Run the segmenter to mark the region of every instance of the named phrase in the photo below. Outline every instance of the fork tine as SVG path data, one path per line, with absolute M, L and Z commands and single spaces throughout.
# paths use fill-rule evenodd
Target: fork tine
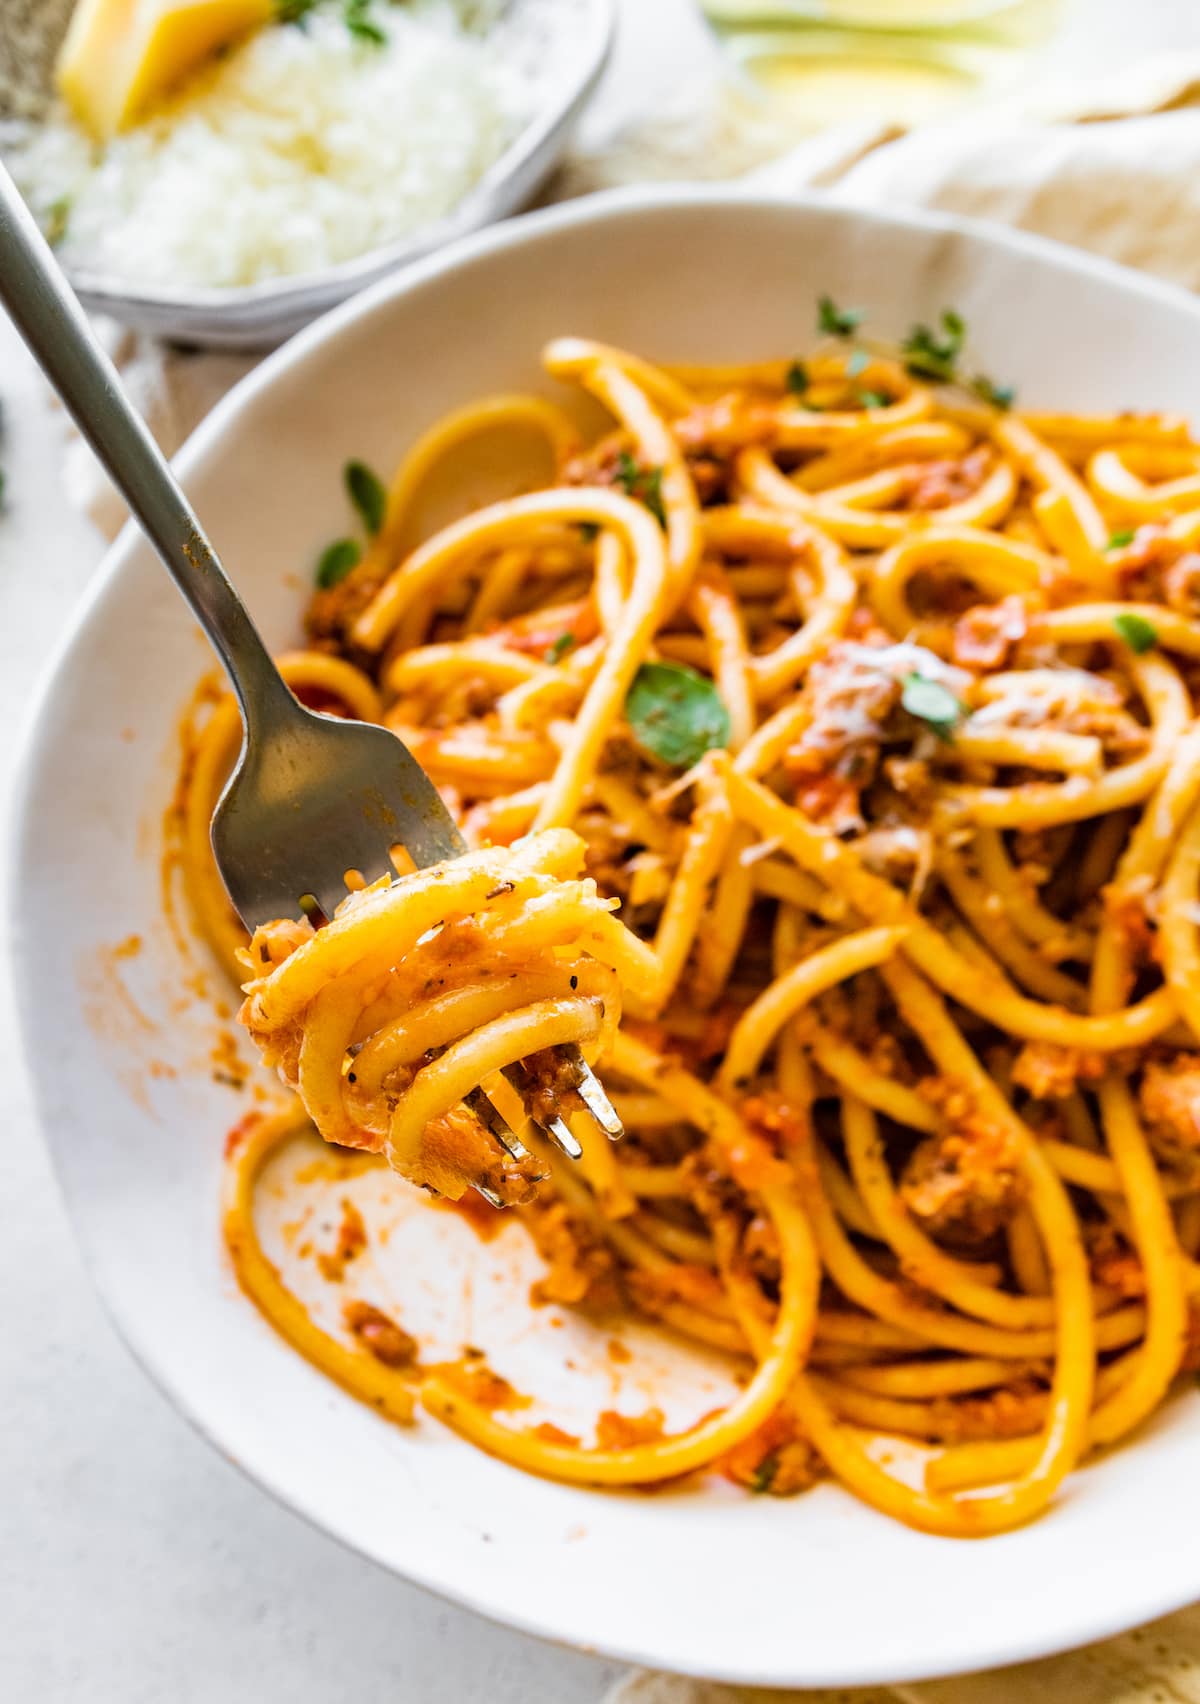
M 576 1088 L 591 1116 L 610 1140 L 619 1141 L 625 1134 L 622 1121 L 599 1080 L 590 1067 L 581 1057 L 581 1072 Z
M 555 1115 L 545 1123 L 545 1129 L 560 1150 L 570 1159 L 577 1160 L 582 1157 L 582 1147 L 562 1117 Z
M 504 1200 L 495 1192 L 481 1183 L 475 1183 L 471 1187 L 494 1208 L 503 1210 L 506 1206 Z
M 519 1137 L 481 1088 L 475 1088 L 464 1099 L 469 1109 L 516 1162 L 529 1158 L 528 1151 Z

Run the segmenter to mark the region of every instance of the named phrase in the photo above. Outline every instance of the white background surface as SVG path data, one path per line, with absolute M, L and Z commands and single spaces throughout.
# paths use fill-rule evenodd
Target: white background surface
M 42 1058 L 16 1059 L 10 989 L 0 977 L 0 1696 L 38 1704 L 314 1704 L 351 1699 L 360 1704 L 598 1704 L 616 1672 L 610 1665 L 503 1632 L 379 1573 L 277 1508 L 192 1435 L 128 1360 L 91 1293 L 68 1231 L 31 1115 L 23 1072 L 54 1069 L 53 1036 Z M 59 476 L 63 427 L 8 323 L 0 316 L 0 394 L 7 422 L 0 453 L 9 491 L 0 531 L 0 837 L 7 840 L 7 800 L 17 732 L 37 672 L 102 551 L 100 537 L 66 505 Z M 688 57 L 674 28 L 686 20 L 687 0 L 624 0 L 626 35 L 598 123 L 651 107 L 686 77 Z M 1070 38 L 1079 44 L 1079 68 L 1117 64 L 1123 52 L 1195 44 L 1200 28 L 1192 0 L 1080 0 Z

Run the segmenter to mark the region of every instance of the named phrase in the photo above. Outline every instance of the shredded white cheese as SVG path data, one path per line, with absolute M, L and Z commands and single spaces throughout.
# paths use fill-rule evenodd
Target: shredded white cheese
M 379 46 L 348 31 L 340 0 L 330 0 L 297 24 L 268 27 L 203 69 L 141 123 L 98 150 L 61 108 L 29 134 L 12 159 L 18 182 L 70 267 L 152 285 L 232 287 L 325 268 L 400 238 L 447 215 L 501 154 L 528 116 L 532 99 L 528 81 L 509 58 L 490 49 L 487 29 L 502 8 L 469 0 L 374 0 L 367 15 L 387 39 Z

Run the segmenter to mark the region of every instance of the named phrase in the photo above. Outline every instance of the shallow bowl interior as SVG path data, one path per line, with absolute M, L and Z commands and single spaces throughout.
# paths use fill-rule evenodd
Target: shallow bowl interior
M 400 1432 L 343 1396 L 280 1343 L 238 1293 L 220 1249 L 217 1203 L 221 1134 L 250 1102 L 211 1078 L 212 1007 L 180 990 L 180 955 L 161 919 L 159 820 L 173 785 L 175 716 L 208 655 L 145 545 L 129 533 L 116 545 L 37 706 L 19 803 L 13 891 L 19 1004 L 45 1132 L 95 1281 L 137 1356 L 194 1422 L 265 1487 L 370 1558 L 514 1626 L 654 1665 L 769 1685 L 864 1684 L 998 1664 L 1099 1637 L 1200 1596 L 1200 1548 L 1190 1487 L 1200 1474 L 1197 1398 L 1176 1400 L 1137 1443 L 1075 1477 L 1045 1520 L 1007 1536 L 972 1545 L 916 1536 L 826 1485 L 794 1501 L 744 1498 L 717 1481 L 645 1496 L 592 1494 L 530 1479 L 475 1452 L 429 1422 Z M 292 644 L 315 553 L 347 525 L 337 471 L 351 454 L 386 468 L 442 412 L 487 391 L 525 386 L 555 391 L 538 373 L 537 350 L 552 335 L 574 331 L 672 360 L 727 360 L 804 350 L 820 291 L 868 310 L 874 328 L 894 334 L 952 304 L 968 319 L 972 361 L 1035 405 L 1190 408 L 1200 357 L 1200 308 L 1182 295 L 1037 241 L 952 224 L 701 192 L 660 192 L 579 203 L 481 236 L 352 302 L 274 356 L 206 421 L 179 460 L 186 483 L 273 645 Z M 472 1308 L 470 1329 L 501 1329 L 479 1285 L 524 1283 L 519 1250 L 485 1267 L 473 1238 L 419 1232 L 410 1281 L 431 1306 Z M 134 934 L 142 949 L 123 959 L 112 948 Z

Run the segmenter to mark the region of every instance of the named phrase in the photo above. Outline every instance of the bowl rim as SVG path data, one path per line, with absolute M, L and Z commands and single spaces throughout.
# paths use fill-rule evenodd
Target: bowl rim
M 228 392 L 196 428 L 171 463 L 184 484 L 248 401 L 376 309 L 448 272 L 550 233 L 635 215 L 701 206 L 716 216 L 750 205 L 792 214 L 842 212 L 877 226 L 966 238 L 974 244 L 1047 263 L 1082 279 L 1095 279 L 1200 321 L 1200 303 L 1189 291 L 1053 240 L 987 221 L 928 211 L 859 209 L 820 192 L 787 193 L 722 185 L 657 185 L 614 188 L 478 231 L 397 274 L 389 275 L 315 321 L 267 356 Z M 553 1644 L 652 1670 L 663 1670 L 663 1657 L 651 1648 L 607 1639 L 583 1645 L 540 1616 L 531 1593 L 529 1611 L 499 1610 L 483 1594 L 415 1561 L 402 1570 L 368 1541 L 360 1540 L 316 1510 L 302 1491 L 261 1462 L 244 1462 L 141 1340 L 140 1326 L 110 1303 L 55 1144 L 49 1140 L 50 1092 L 37 1073 L 26 1067 L 28 1086 L 56 1184 L 86 1271 L 107 1315 L 136 1362 L 194 1430 L 247 1478 L 317 1530 L 378 1567 L 490 1621 Z M 1200 1600 L 1200 1544 L 1191 1571 L 1180 1570 L 1169 1587 L 1128 1579 L 1119 1611 L 1110 1605 L 1074 1613 L 1058 1628 L 1007 1639 L 998 1629 L 990 1646 L 952 1632 L 932 1665 L 881 1665 L 865 1639 L 842 1666 L 798 1670 L 705 1667 L 678 1652 L 670 1658 L 670 1672 L 719 1683 L 764 1688 L 831 1688 L 895 1686 L 1015 1665 L 1098 1642 Z M 24 1057 L 34 1059 L 40 1042 L 32 1003 L 24 994 L 36 948 L 22 927 L 20 872 L 37 854 L 31 835 L 42 745 L 50 741 L 50 711 L 60 673 L 85 641 L 94 611 L 120 574 L 141 534 L 131 519 L 111 544 L 40 673 L 20 726 L 3 863 L 4 907 L 12 944 L 9 963 Z
M 528 169 L 558 130 L 568 124 L 596 86 L 611 56 L 616 34 L 617 0 L 576 0 L 585 10 L 585 26 L 576 45 L 575 68 L 558 91 L 536 110 L 497 159 L 444 216 L 408 234 L 329 267 L 233 286 L 147 287 L 116 275 L 77 267 L 64 269 L 73 287 L 88 308 L 123 320 L 132 313 L 163 315 L 206 316 L 210 323 L 277 310 L 296 313 L 311 305 L 314 312 L 373 283 L 380 275 L 400 268 L 473 232 L 492 216 L 491 205 L 502 188 Z

